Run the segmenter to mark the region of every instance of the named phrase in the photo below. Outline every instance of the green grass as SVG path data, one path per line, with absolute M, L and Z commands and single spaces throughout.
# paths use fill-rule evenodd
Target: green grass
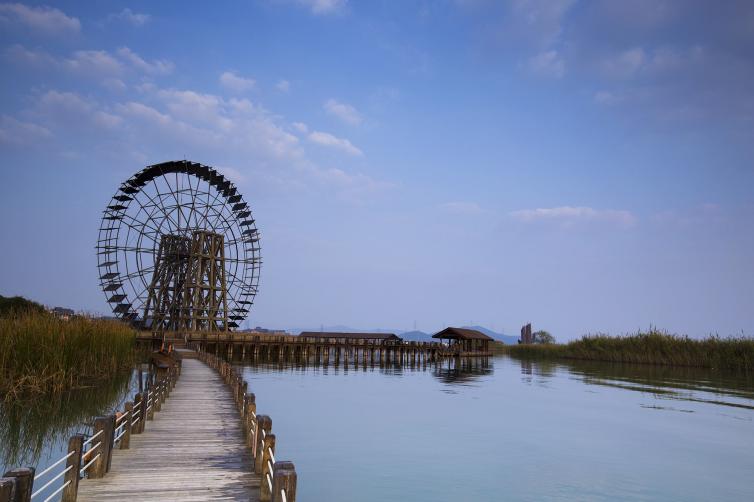
M 613 337 L 604 335 L 589 335 L 566 344 L 522 345 L 514 345 L 506 346 L 504 352 L 516 357 L 555 358 L 605 361 L 612 362 L 649 364 L 726 369 L 748 372 L 754 370 L 754 338 L 730 338 L 710 337 L 698 340 L 683 336 L 673 335 L 654 330 L 645 333 L 641 332 L 633 335 Z
M 96 384 L 132 367 L 135 357 L 135 331 L 127 325 L 118 321 L 94 320 L 82 317 L 75 317 L 66 321 L 45 313 L 27 311 L 0 318 L 0 393 L 7 399 L 35 393 L 57 393 L 74 388 Z

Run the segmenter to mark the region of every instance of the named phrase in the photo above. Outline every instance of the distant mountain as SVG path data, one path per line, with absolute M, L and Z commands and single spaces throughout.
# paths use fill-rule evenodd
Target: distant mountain
M 464 326 L 464 328 L 476 330 L 485 334 L 489 336 L 506 344 L 518 344 L 518 337 L 498 333 L 482 326 Z
M 302 332 L 308 331 L 309 332 L 318 332 L 322 331 L 327 332 L 336 332 L 359 333 L 386 333 L 401 334 L 403 330 L 388 329 L 384 328 L 362 329 L 354 328 L 343 325 L 332 325 L 330 326 L 322 326 L 314 328 L 310 327 L 304 328 L 289 328 L 286 330 L 293 334 L 297 335 Z
M 433 339 L 432 338 L 432 334 L 426 333 L 422 331 L 416 330 L 404 332 L 399 334 L 400 337 L 407 341 L 427 342 L 428 341 L 438 341 Z

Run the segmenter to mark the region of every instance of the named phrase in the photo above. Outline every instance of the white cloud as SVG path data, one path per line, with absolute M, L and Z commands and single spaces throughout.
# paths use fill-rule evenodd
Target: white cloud
M 619 103 L 623 100 L 622 96 L 610 91 L 601 90 L 596 92 L 593 97 L 595 103 L 606 106 L 610 106 L 615 105 Z
M 254 79 L 242 77 L 232 71 L 227 71 L 220 74 L 219 81 L 223 87 L 237 93 L 241 93 L 252 89 L 255 85 L 255 81 Z
M 529 60 L 529 69 L 535 74 L 546 77 L 559 78 L 563 77 L 565 70 L 565 63 L 556 50 L 550 50 L 539 53 Z
M 171 73 L 174 69 L 174 65 L 172 62 L 164 60 L 154 60 L 151 62 L 146 61 L 137 54 L 127 47 L 120 47 L 117 52 L 118 56 L 128 63 L 134 68 L 150 75 L 166 75 Z
M 333 148 L 354 156 L 362 156 L 363 152 L 352 144 L 349 140 L 337 137 L 328 133 L 317 131 L 313 131 L 308 135 L 308 139 L 312 142 L 324 146 Z
M 338 118 L 344 122 L 353 125 L 359 125 L 363 120 L 361 114 L 352 106 L 338 101 L 334 99 L 330 99 L 325 102 L 323 106 L 326 112 Z
M 68 129 L 72 125 L 85 125 L 100 129 L 113 129 L 122 124 L 122 118 L 101 107 L 97 102 L 70 92 L 60 92 L 53 89 L 44 94 L 37 100 L 33 113 L 48 124 L 62 126 Z
M 310 9 L 312 13 L 319 15 L 334 14 L 343 12 L 347 6 L 348 0 L 297 0 L 297 3 Z
M 519 221 L 527 223 L 548 221 L 557 222 L 565 226 L 570 226 L 579 222 L 602 222 L 611 223 L 626 227 L 633 226 L 636 222 L 636 217 L 629 211 L 608 209 L 600 210 L 589 207 L 577 206 L 579 207 L 565 206 L 550 208 L 524 209 L 511 212 L 510 216 Z
M 637 47 L 623 51 L 607 58 L 602 61 L 601 66 L 602 71 L 607 77 L 621 79 L 629 78 L 634 76 L 641 70 L 647 59 L 645 51 L 641 48 Z
M 80 32 L 81 24 L 77 18 L 68 16 L 58 9 L 46 6 L 31 7 L 18 3 L 2 3 L 0 6 L 0 22 L 8 24 L 21 24 L 35 31 L 50 35 L 61 35 Z
M 49 145 L 68 148 L 67 143 L 71 136 L 82 142 L 89 141 L 91 149 L 97 149 L 97 145 L 107 145 L 107 152 L 146 160 L 156 153 L 161 158 L 167 151 L 199 159 L 214 158 L 221 165 L 232 166 L 240 170 L 232 176 L 240 181 L 246 176 L 258 183 L 284 190 L 315 192 L 323 190 L 351 203 L 359 203 L 372 194 L 392 186 L 341 165 L 321 166 L 308 157 L 305 146 L 295 132 L 304 135 L 308 143 L 328 147 L 359 157 L 363 153 L 348 141 L 326 133 L 312 132 L 302 123 L 290 123 L 246 99 L 230 98 L 183 89 L 163 88 L 153 84 L 129 87 L 125 91 L 136 91 L 126 99 L 119 101 L 99 101 L 88 96 L 54 90 L 35 97 L 33 106 L 20 114 L 30 125 L 28 131 L 44 135 L 47 130 L 52 136 Z M 0 122 L 1 139 L 5 142 L 14 141 L 7 132 L 20 129 L 20 118 Z
M 151 15 L 142 13 L 138 13 L 134 12 L 129 8 L 124 8 L 121 12 L 108 15 L 108 20 L 118 20 L 126 22 L 134 26 L 139 27 L 143 26 L 151 20 Z
M 14 62 L 45 69 L 54 68 L 85 76 L 110 77 L 119 77 L 129 71 L 155 76 L 170 74 L 175 67 L 170 61 L 158 60 L 148 62 L 127 47 L 122 47 L 114 54 L 104 50 L 83 50 L 75 51 L 70 57 L 62 58 L 56 58 L 46 52 L 30 50 L 17 44 L 8 48 L 5 52 L 6 57 Z
M 52 56 L 45 52 L 30 50 L 19 44 L 13 44 L 5 50 L 5 57 L 13 62 L 38 67 L 47 67 L 51 65 L 57 65 L 58 63 Z
M 0 118 L 0 144 L 20 146 L 34 144 L 52 137 L 50 130 L 42 126 L 33 123 L 20 121 L 12 117 L 3 114 Z
M 290 82 L 287 80 L 285 80 L 284 79 L 279 81 L 276 85 L 276 87 L 279 91 L 287 93 L 290 89 Z
M 72 72 L 91 75 L 120 75 L 124 70 L 123 64 L 118 60 L 106 51 L 98 50 L 88 50 L 84 51 L 77 51 L 69 58 L 62 61 L 61 64 L 64 68 Z
M 475 202 L 453 201 L 455 202 L 448 202 L 440 205 L 440 209 L 450 214 L 467 215 L 472 215 L 484 213 L 484 209 Z
M 291 124 L 293 128 L 299 132 L 304 134 L 308 133 L 308 127 L 305 123 L 299 122 L 295 122 Z

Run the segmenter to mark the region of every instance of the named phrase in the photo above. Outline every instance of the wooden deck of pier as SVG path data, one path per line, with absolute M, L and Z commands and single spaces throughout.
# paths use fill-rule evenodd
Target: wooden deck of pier
M 78 501 L 201 501 L 214 500 L 237 501 L 259 500 L 261 477 L 254 473 L 254 464 L 250 449 L 246 447 L 241 421 L 231 392 L 217 372 L 196 359 L 183 359 L 181 376 L 171 394 L 144 433 L 131 436 L 131 449 L 118 451 L 113 456 L 111 470 L 105 478 L 88 480 L 79 485 Z

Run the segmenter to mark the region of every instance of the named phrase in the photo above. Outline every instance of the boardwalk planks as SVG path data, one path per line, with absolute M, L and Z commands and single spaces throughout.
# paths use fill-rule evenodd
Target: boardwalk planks
M 105 478 L 87 480 L 79 485 L 78 500 L 86 502 L 126 500 L 141 501 L 201 501 L 208 500 L 243 501 L 258 500 L 260 489 L 260 477 L 254 473 L 254 463 L 250 451 L 246 446 L 241 423 L 231 391 L 216 372 L 196 359 L 183 359 L 181 376 L 170 396 L 143 434 L 130 436 L 130 450 L 120 450 L 112 459 L 112 468 Z

